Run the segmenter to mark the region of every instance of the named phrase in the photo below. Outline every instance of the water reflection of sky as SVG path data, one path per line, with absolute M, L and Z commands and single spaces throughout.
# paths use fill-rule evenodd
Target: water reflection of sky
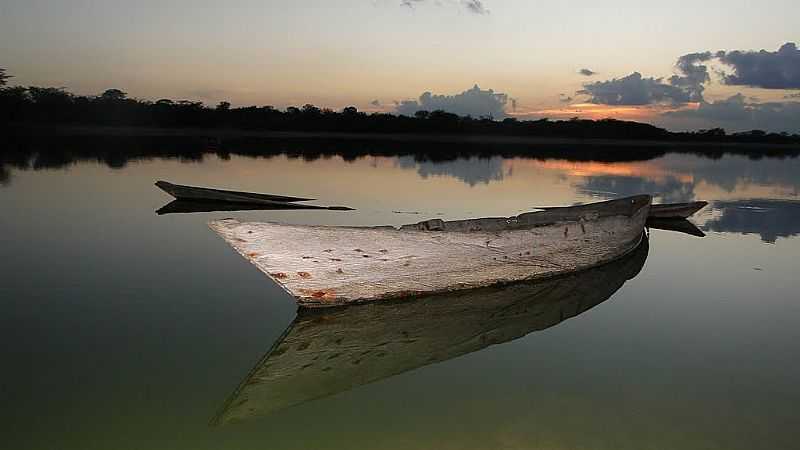
M 0 414 L 9 448 L 229 448 L 372 448 L 449 448 L 465 449 L 504 448 L 645 448 L 794 448 L 799 366 L 795 357 L 798 334 L 797 270 L 792 265 L 799 251 L 798 159 L 705 158 L 677 153 L 646 161 L 613 163 L 521 158 L 464 158 L 440 162 L 404 157 L 257 157 L 202 155 L 192 159 L 142 157 L 137 159 L 51 157 L 46 164 L 0 165 L 1 243 L 5 258 L 0 259 L 0 340 L 11 343 L 0 350 L 5 369 L 0 397 L 11 407 Z M 709 234 L 704 238 L 652 229 L 650 251 L 641 272 L 606 301 L 572 320 L 506 343 L 386 379 L 238 426 L 209 429 L 208 420 L 294 319 L 293 301 L 209 231 L 206 222 L 217 218 L 336 225 L 403 224 L 431 217 L 455 218 L 517 214 L 537 206 L 570 204 L 643 192 L 657 193 L 660 201 L 702 199 L 713 203 L 693 219 Z M 151 184 L 156 180 L 318 198 L 317 204 L 348 205 L 357 211 L 266 211 L 155 215 L 170 198 Z
M 688 154 L 670 154 L 651 160 L 627 162 L 605 162 L 472 156 L 435 162 L 412 156 L 361 156 L 345 160 L 338 156 L 308 157 L 277 155 L 258 157 L 199 155 L 190 159 L 164 155 L 170 169 L 148 178 L 164 178 L 189 184 L 239 188 L 245 190 L 297 194 L 319 198 L 329 204 L 345 204 L 356 207 L 367 213 L 358 215 L 357 224 L 402 223 L 404 219 L 387 213 L 400 211 L 432 216 L 457 217 L 513 214 L 538 206 L 569 204 L 646 193 L 654 194 L 657 202 L 711 201 L 713 206 L 701 212 L 695 219 L 706 231 L 760 234 L 765 243 L 798 233 L 797 200 L 800 195 L 800 158 L 751 158 L 735 155 L 710 158 Z M 14 172 L 47 168 L 70 168 L 81 164 L 69 155 L 47 158 L 48 164 L 36 164 L 41 155 L 28 162 L 16 162 L 15 168 L 3 166 L 0 179 L 6 188 L 13 183 Z M 123 165 L 122 172 L 146 174 L 146 168 L 156 158 L 147 158 L 140 163 Z M 202 164 L 174 164 L 200 160 Z M 89 167 L 101 164 L 89 158 Z

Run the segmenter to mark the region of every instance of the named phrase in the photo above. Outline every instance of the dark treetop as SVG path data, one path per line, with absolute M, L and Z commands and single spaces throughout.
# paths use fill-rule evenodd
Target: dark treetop
M 759 130 L 730 134 L 719 128 L 689 132 L 673 132 L 647 124 L 613 119 L 591 120 L 574 119 L 554 121 L 546 119 L 523 121 L 513 118 L 497 121 L 490 117 L 464 117 L 443 111 L 419 111 L 413 117 L 381 113 L 366 114 L 353 107 L 348 107 L 339 112 L 308 104 L 300 108 L 290 107 L 280 110 L 270 106 L 233 108 L 225 101 L 214 107 L 209 107 L 200 102 L 163 99 L 154 102 L 130 98 L 121 90 L 111 89 L 98 96 L 85 96 L 75 95 L 61 88 L 23 87 L 2 87 L 8 77 L 0 69 L 0 127 L 12 124 L 25 124 L 175 128 L 229 129 L 268 131 L 418 134 L 459 134 L 548 138 L 611 139 L 665 141 L 764 143 L 800 143 L 800 134 L 768 133 Z

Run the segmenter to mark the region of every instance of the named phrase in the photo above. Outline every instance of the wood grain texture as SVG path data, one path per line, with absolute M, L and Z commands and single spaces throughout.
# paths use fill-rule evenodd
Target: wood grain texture
M 421 367 L 450 359 L 522 337 L 532 332 L 549 328 L 586 311 L 610 298 L 624 283 L 638 274 L 648 255 L 648 239 L 643 239 L 642 244 L 631 253 L 610 263 L 581 272 L 537 282 L 526 282 L 436 295 L 417 299 L 378 302 L 343 308 L 300 310 L 297 317 L 229 397 L 211 422 L 216 425 L 238 422 L 265 415 L 296 405 L 335 394 Z
M 439 220 L 426 221 L 396 229 L 392 227 L 335 227 L 287 225 L 272 223 L 244 223 L 231 219 L 215 221 L 209 225 L 241 254 L 296 298 L 299 304 L 306 307 L 323 307 L 489 286 L 493 284 L 540 279 L 585 269 L 608 262 L 631 251 L 640 241 L 651 202 L 650 196 L 637 196 L 618 200 L 530 213 L 508 218 L 488 218 L 446 222 Z

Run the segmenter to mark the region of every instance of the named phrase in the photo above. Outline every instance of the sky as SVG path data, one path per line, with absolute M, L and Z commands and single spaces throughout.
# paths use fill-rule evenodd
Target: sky
M 645 121 L 672 129 L 723 127 L 730 130 L 759 129 L 800 132 L 800 51 L 792 43 L 800 44 L 800 1 L 746 1 L 594 1 L 546 2 L 527 0 L 212 0 L 0 0 L 0 66 L 13 76 L 11 84 L 64 87 L 78 94 L 98 94 L 109 88 L 119 88 L 140 99 L 198 100 L 210 104 L 228 100 L 236 106 L 269 105 L 280 107 L 310 103 L 336 109 L 353 105 L 364 111 L 403 113 L 439 108 L 475 116 L 535 118 L 606 117 Z

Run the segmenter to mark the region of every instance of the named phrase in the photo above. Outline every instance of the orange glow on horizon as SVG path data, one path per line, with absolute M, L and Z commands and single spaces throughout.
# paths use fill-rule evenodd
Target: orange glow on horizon
M 533 119 L 546 117 L 556 119 L 565 119 L 576 117 L 583 119 L 599 120 L 608 118 L 621 120 L 650 121 L 663 113 L 688 109 L 699 109 L 699 103 L 689 103 L 685 105 L 677 106 L 659 105 L 625 106 L 606 105 L 590 103 L 575 103 L 562 107 L 539 109 L 533 109 L 525 111 L 518 111 L 507 113 L 511 116 L 523 119 Z
M 657 181 L 662 181 L 669 177 L 675 178 L 683 183 L 692 183 L 694 179 L 693 175 L 669 170 L 654 162 L 633 162 L 629 163 L 621 162 L 608 163 L 604 162 L 573 162 L 565 160 L 548 160 L 547 161 L 516 159 L 511 161 L 514 165 L 531 166 L 544 169 L 560 171 L 570 176 L 582 177 L 597 176 L 611 176 L 642 177 Z

